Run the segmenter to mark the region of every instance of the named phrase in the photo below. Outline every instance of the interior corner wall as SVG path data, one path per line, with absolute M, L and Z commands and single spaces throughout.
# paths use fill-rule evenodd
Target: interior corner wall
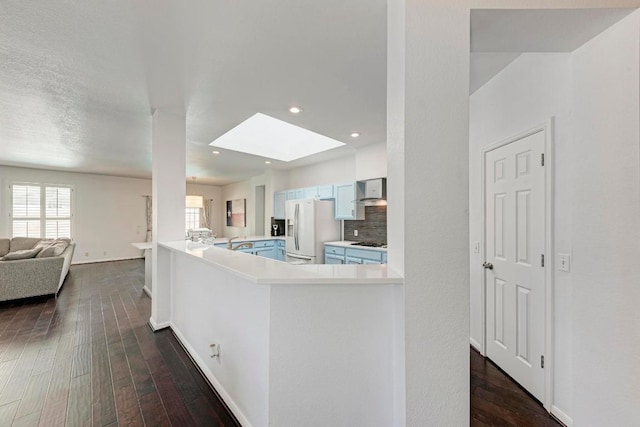
M 8 186 L 11 181 L 69 185 L 74 186 L 72 233 L 77 244 L 72 263 L 96 262 L 110 260 L 142 257 L 141 251 L 133 247 L 130 243 L 144 241 L 146 232 L 146 207 L 145 200 L 142 196 L 151 194 L 151 180 L 71 172 L 65 172 L 4 166 L 0 166 L 0 180 L 2 184 L 0 198 L 0 236 L 11 236 L 11 228 Z
M 221 236 L 228 237 L 241 236 L 239 237 L 249 236 L 253 236 L 255 232 L 255 187 L 259 185 L 267 185 L 267 175 L 259 175 L 244 181 L 227 185 L 222 188 L 222 200 L 220 212 L 222 213 L 223 222 L 222 227 L 223 232 Z M 246 215 L 246 227 L 234 227 L 226 225 L 226 201 L 237 199 L 246 199 L 245 211 Z M 266 193 L 265 198 L 274 197 Z M 268 213 L 266 203 L 265 205 L 265 212 Z
M 572 231 L 573 331 L 573 419 L 576 426 L 640 426 L 640 388 L 637 383 L 640 378 L 640 269 L 637 264 L 640 257 L 640 93 L 639 89 L 640 69 L 640 11 L 636 11 L 573 53 L 574 149 L 572 153 L 574 166 Z
M 571 254 L 572 172 L 574 155 L 571 114 L 571 55 L 567 53 L 532 53 L 522 55 L 470 97 L 470 144 L 469 148 L 470 222 L 470 242 L 480 242 L 482 237 L 481 202 L 482 177 L 481 172 L 481 149 L 546 122 L 552 116 L 555 120 L 555 217 L 555 250 Z M 572 410 L 570 385 L 572 372 L 571 329 L 571 298 L 572 284 L 571 275 L 556 271 L 554 310 L 555 319 L 554 402 L 564 413 L 570 414 Z M 470 303 L 471 341 L 476 346 L 482 343 L 481 291 L 483 271 L 481 255 L 472 252 L 470 244 Z

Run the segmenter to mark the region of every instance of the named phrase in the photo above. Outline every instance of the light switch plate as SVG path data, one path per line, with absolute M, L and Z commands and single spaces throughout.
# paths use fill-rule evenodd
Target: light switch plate
M 474 253 L 479 253 L 480 251 L 480 243 L 478 241 L 474 241 L 472 246 L 473 252 Z
M 558 270 L 561 271 L 569 272 L 570 270 L 570 255 L 568 254 L 563 254 L 559 253 L 558 256 L 558 260 L 557 262 L 558 266 Z

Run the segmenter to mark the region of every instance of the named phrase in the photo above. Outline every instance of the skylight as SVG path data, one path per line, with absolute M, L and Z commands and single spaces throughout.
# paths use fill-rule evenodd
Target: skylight
M 231 150 L 287 162 L 342 146 L 346 144 L 341 142 L 261 113 L 257 113 L 227 132 L 208 145 Z

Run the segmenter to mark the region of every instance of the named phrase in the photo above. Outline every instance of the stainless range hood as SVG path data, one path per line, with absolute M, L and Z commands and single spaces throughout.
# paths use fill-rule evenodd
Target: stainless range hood
M 364 185 L 364 197 L 359 200 L 365 202 L 375 202 L 383 200 L 386 200 L 386 178 L 379 178 L 363 181 Z

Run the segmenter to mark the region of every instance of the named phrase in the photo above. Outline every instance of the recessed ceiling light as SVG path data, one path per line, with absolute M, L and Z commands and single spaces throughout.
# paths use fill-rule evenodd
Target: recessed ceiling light
M 265 164 L 271 164 L 271 161 L 265 161 Z
M 353 138 L 356 138 L 360 136 L 360 133 L 358 132 L 353 132 L 349 135 Z
M 218 151 L 212 151 L 212 153 L 216 155 L 220 154 L 220 152 Z
M 346 145 L 344 143 L 261 113 L 256 113 L 209 144 L 214 147 L 246 153 L 266 158 L 287 162 Z
M 302 107 L 297 106 L 293 106 L 289 108 L 289 111 L 294 114 L 298 114 L 302 112 L 303 111 Z

